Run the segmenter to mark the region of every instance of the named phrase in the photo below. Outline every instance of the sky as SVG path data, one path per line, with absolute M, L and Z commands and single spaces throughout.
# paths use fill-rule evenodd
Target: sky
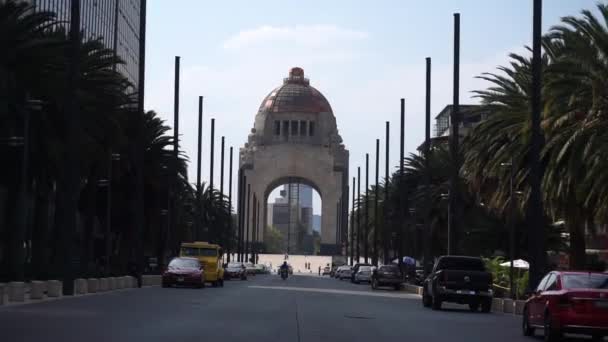
M 203 150 L 203 181 L 209 181 L 210 119 L 215 118 L 215 184 L 219 184 L 220 136 L 226 136 L 226 174 L 228 169 L 228 147 L 234 146 L 236 176 L 238 149 L 245 143 L 261 101 L 271 90 L 280 85 L 292 66 L 302 67 L 311 84 L 325 95 L 332 107 L 344 144 L 350 152 L 351 178 L 361 165 L 364 178 L 365 153 L 369 153 L 371 164 L 375 159 L 375 139 L 379 138 L 383 147 L 385 121 L 391 122 L 391 144 L 390 165 L 398 165 L 400 98 L 405 98 L 405 153 L 414 152 L 424 138 L 425 57 L 432 57 L 432 117 L 452 102 L 453 42 L 453 13 L 461 13 L 460 104 L 477 103 L 470 92 L 488 85 L 475 77 L 507 63 L 509 52 L 526 53 L 525 46 L 532 43 L 532 0 L 382 0 L 368 1 L 322 0 L 293 1 L 266 0 L 250 1 L 148 0 L 146 54 L 146 108 L 157 112 L 173 127 L 173 106 L 174 58 L 181 55 L 180 92 L 180 145 L 190 158 L 189 180 L 196 182 L 196 160 L 198 95 L 204 96 Z M 593 9 L 597 0 L 544 0 L 543 27 L 544 33 L 567 15 L 578 15 L 582 9 Z M 384 174 L 384 155 L 381 151 L 380 175 Z M 370 182 L 375 178 L 373 163 L 370 167 Z M 319 211 L 319 195 L 315 199 L 315 214 Z M 234 175 L 233 193 L 237 187 Z

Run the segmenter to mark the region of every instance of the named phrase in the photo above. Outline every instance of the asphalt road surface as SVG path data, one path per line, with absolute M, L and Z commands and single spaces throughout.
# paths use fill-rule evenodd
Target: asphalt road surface
M 211 288 L 199 289 L 150 287 L 142 289 L 129 289 L 111 293 L 97 294 L 26 305 L 0 307 L 0 341 L 182 341 L 311 342 L 316 341 L 347 342 L 414 341 L 488 341 L 497 342 L 538 341 L 542 338 L 533 339 L 522 337 L 520 330 L 520 318 L 511 315 L 472 313 L 465 307 L 451 306 L 439 312 L 423 308 L 418 296 L 390 290 L 371 291 L 369 285 L 356 285 L 349 282 L 313 276 L 293 276 L 284 281 L 276 275 L 254 276 L 247 281 L 227 281 L 224 288 Z

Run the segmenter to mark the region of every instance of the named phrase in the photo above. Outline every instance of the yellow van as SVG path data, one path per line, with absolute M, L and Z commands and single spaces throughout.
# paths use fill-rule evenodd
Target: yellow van
M 214 287 L 218 286 L 223 286 L 224 280 L 224 271 L 222 263 L 222 249 L 219 245 L 201 241 L 196 241 L 194 242 L 185 242 L 181 243 L 180 253 L 180 257 L 192 257 L 197 258 L 204 267 L 205 281 L 211 283 Z

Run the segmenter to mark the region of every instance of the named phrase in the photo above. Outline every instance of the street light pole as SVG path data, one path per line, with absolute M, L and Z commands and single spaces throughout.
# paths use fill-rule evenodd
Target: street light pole
M 378 240 L 379 218 L 378 206 L 379 188 L 379 162 L 380 144 L 380 140 L 376 138 L 376 160 L 375 177 L 374 210 L 374 223 L 373 246 L 373 255 L 372 257 L 374 266 L 378 266 L 378 260 L 379 256 L 378 247 Z
M 224 185 L 224 166 L 225 142 L 225 138 L 223 135 L 221 138 L 221 145 L 220 164 L 220 192 L 223 197 Z
M 425 120 L 425 142 L 423 151 L 426 171 L 425 174 L 425 192 L 424 229 L 424 250 L 423 255 L 424 263 L 423 268 L 426 276 L 431 272 L 432 265 L 431 263 L 432 255 L 432 235 L 430 219 L 431 204 L 430 187 L 430 182 L 431 178 L 430 171 L 431 143 L 431 77 L 431 58 L 427 57 L 426 60 L 426 77 Z
M 232 187 L 233 165 L 233 147 L 231 146 L 229 150 L 229 182 L 228 186 L 229 186 L 228 192 L 229 212 L 229 227 L 227 245 L 227 262 L 231 261 L 232 244 L 233 234 L 233 227 L 232 222 L 233 224 L 232 213 Z
M 449 209 L 450 213 L 449 221 L 448 246 L 452 246 L 453 238 L 451 232 L 453 228 L 458 234 L 457 221 L 457 217 L 458 211 L 456 207 L 458 205 L 457 198 L 460 193 L 458 189 L 459 170 L 460 166 L 459 157 L 459 130 L 460 120 L 459 89 L 460 65 L 460 13 L 454 13 L 454 49 L 453 72 L 453 106 L 451 114 L 450 154 L 452 159 L 452 167 L 450 181 L 450 186 Z
M 200 240 L 201 236 L 201 231 L 202 227 L 201 223 L 202 217 L 202 209 L 201 200 L 202 196 L 201 181 L 202 154 L 202 136 L 203 114 L 203 96 L 199 96 L 198 107 L 198 133 L 197 156 L 197 176 L 196 197 L 197 201 L 196 208 L 196 215 L 197 215 L 195 227 L 196 231 L 196 240 Z
M 541 91 L 542 85 L 542 61 L 541 56 L 542 40 L 542 0 L 534 0 L 533 7 L 533 32 L 532 67 L 531 112 L 531 131 L 529 156 L 530 166 L 530 171 L 529 180 L 531 188 L 527 211 L 527 225 L 531 230 L 529 236 L 529 251 L 530 259 L 529 288 L 534 290 L 544 273 L 545 267 L 546 250 L 545 231 L 543 213 L 543 206 L 541 194 L 541 182 L 542 172 L 540 160 L 540 154 L 542 142 L 542 136 L 540 124 L 540 119 L 542 107 Z
M 355 224 L 354 226 L 355 218 L 355 203 L 356 199 L 355 194 L 355 177 L 353 177 L 352 186 L 352 206 L 351 217 L 350 222 L 351 220 L 350 237 L 350 265 L 352 266 L 353 264 L 355 243 Z
M 383 259 L 385 264 L 388 264 L 390 262 L 389 257 L 388 228 L 388 224 L 389 202 L 390 204 L 389 195 L 389 158 L 390 136 L 390 122 L 386 120 L 385 145 L 385 176 L 384 199 L 383 226 Z
M 245 256 L 245 262 L 248 262 L 249 256 L 249 242 L 250 244 L 249 233 L 250 204 L 251 196 L 251 185 L 247 183 L 247 189 L 246 220 L 246 230 L 244 238 L 245 240 L 245 246 L 244 250 Z
M 111 268 L 111 242 L 112 210 L 112 189 L 113 167 L 113 162 L 120 160 L 120 154 L 115 154 L 110 151 L 109 155 L 109 159 L 107 181 L 107 190 L 106 194 L 107 198 L 106 213 L 105 242 L 105 252 L 106 258 L 105 262 L 106 270 L 105 274 L 109 277 Z
M 369 226 L 369 155 L 370 154 L 366 153 L 366 158 L 365 191 L 365 201 L 364 208 L 365 206 L 364 218 L 365 222 L 364 223 L 364 262 L 367 263 L 368 261 L 368 252 L 369 252 L 368 248 Z
M 356 237 L 356 252 L 357 264 L 360 260 L 360 249 L 361 217 L 361 193 L 360 189 L 361 181 L 361 167 L 357 167 L 357 175 L 358 173 L 357 180 L 357 213 L 356 218 L 357 222 Z
M 404 209 L 406 206 L 406 201 L 404 197 L 405 188 L 404 179 L 404 145 L 405 147 L 404 138 L 405 105 L 405 99 L 401 97 L 400 102 L 400 148 L 399 171 L 399 203 L 400 207 L 399 212 L 399 221 L 397 231 L 397 241 L 398 261 L 399 269 L 403 271 L 403 241 Z

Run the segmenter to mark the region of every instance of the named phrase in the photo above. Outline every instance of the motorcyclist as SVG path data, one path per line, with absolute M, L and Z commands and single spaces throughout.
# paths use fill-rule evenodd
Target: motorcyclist
M 288 273 L 288 265 L 286 261 L 284 261 L 284 262 L 280 267 L 279 273 L 282 274 L 284 271 L 287 275 Z

